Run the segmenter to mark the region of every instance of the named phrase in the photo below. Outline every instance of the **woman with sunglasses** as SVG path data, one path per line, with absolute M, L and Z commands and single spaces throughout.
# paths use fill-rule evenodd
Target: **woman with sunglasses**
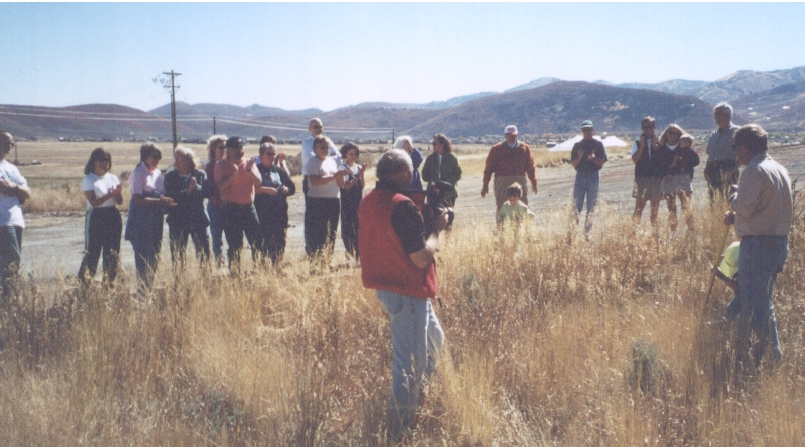
M 287 196 L 295 194 L 295 186 L 290 177 L 289 171 L 285 160 L 286 153 L 277 153 L 273 143 L 262 143 L 259 149 L 260 162 L 257 166 L 262 180 L 260 186 L 255 189 L 255 195 L 254 204 L 259 218 L 261 233 L 258 245 L 260 250 L 264 256 L 269 258 L 274 265 L 281 261 L 286 246 L 286 231 L 288 224 L 288 211 Z
M 122 221 L 120 213 L 116 206 L 122 203 L 122 188 L 117 176 L 109 172 L 112 166 L 111 154 L 105 149 L 100 147 L 93 150 L 84 170 L 85 176 L 82 182 L 82 190 L 87 200 L 88 209 L 85 221 L 85 254 L 78 273 L 78 277 L 84 284 L 88 284 L 96 274 L 99 259 L 103 253 L 103 275 L 105 284 L 111 284 L 115 280 L 118 267 L 122 228 Z
M 155 143 L 144 143 L 140 149 L 141 163 L 137 165 L 131 174 L 128 181 L 132 196 L 130 203 L 125 232 L 125 239 L 131 242 L 135 257 L 135 265 L 138 277 L 138 293 L 141 298 L 145 298 L 151 287 L 158 264 L 163 234 L 164 214 L 166 209 L 175 206 L 173 199 L 165 196 L 164 178 L 158 164 L 162 157 L 162 150 Z

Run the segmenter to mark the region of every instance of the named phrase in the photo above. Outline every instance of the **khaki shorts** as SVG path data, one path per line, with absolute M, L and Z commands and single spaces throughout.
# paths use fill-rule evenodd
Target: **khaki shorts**
M 635 179 L 633 193 L 633 198 L 641 198 L 649 200 L 658 200 L 662 198 L 662 177 L 636 177 Z
M 692 176 L 688 173 L 687 173 L 673 175 L 670 180 L 667 177 L 662 180 L 662 195 L 676 194 L 681 192 L 692 193 Z

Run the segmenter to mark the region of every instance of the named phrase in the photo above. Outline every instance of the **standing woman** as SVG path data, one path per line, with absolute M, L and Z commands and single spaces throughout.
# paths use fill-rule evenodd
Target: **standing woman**
M 100 147 L 92 151 L 88 162 L 84 169 L 85 177 L 82 182 L 82 190 L 87 200 L 88 209 L 85 221 L 85 247 L 86 253 L 82 261 L 78 274 L 79 279 L 87 285 L 95 275 L 99 259 L 103 252 L 103 267 L 104 281 L 109 284 L 113 283 L 117 274 L 121 241 L 122 223 L 120 212 L 115 206 L 122 203 L 122 187 L 117 176 L 109 172 L 112 166 L 111 154 L 105 149 Z
M 346 176 L 339 181 L 341 200 L 341 234 L 348 258 L 354 258 L 356 265 L 359 259 L 358 244 L 358 207 L 363 196 L 365 164 L 360 166 L 356 162 L 360 154 L 358 146 L 352 143 L 348 143 L 340 149 L 343 161 L 339 169 L 348 171 Z
M 288 206 L 286 197 L 295 194 L 295 186 L 291 179 L 285 160 L 285 153 L 277 154 L 273 143 L 262 143 L 259 149 L 260 163 L 257 167 L 262 179 L 260 186 L 256 188 L 254 204 L 259 218 L 261 233 L 259 247 L 264 256 L 269 257 L 274 265 L 280 262 L 284 253 L 286 242 L 286 232 L 288 224 Z
M 131 242 L 135 257 L 135 265 L 138 277 L 138 290 L 140 297 L 144 298 L 150 289 L 157 269 L 163 234 L 163 222 L 165 209 L 176 205 L 170 197 L 165 196 L 164 178 L 158 166 L 162 156 L 162 150 L 154 143 L 145 143 L 140 148 L 141 163 L 134 168 L 129 179 L 129 186 L 132 194 L 125 232 L 125 239 Z
M 432 143 L 434 153 L 428 156 L 422 170 L 422 180 L 428 182 L 427 192 L 430 194 L 434 188 L 436 182 L 441 180 L 451 184 L 455 189 L 444 194 L 442 202 L 443 206 L 452 208 L 458 195 L 457 192 L 457 182 L 461 179 L 462 172 L 457 159 L 452 153 L 452 147 L 450 141 L 442 134 L 438 134 L 434 136 Z
M 209 193 L 208 198 L 207 211 L 210 223 L 209 227 L 212 245 L 212 252 L 215 257 L 216 262 L 219 266 L 222 260 L 223 230 L 223 224 L 222 209 L 223 203 L 220 197 L 220 193 L 214 178 L 214 168 L 217 161 L 226 158 L 226 144 L 227 136 L 218 134 L 210 137 L 207 144 L 208 160 L 204 170 L 207 176 Z
M 335 157 L 329 157 L 329 150 L 332 143 L 328 137 L 318 136 L 313 139 L 314 157 L 309 160 L 304 168 L 304 174 L 308 176 L 309 183 L 308 200 L 305 212 L 305 233 L 307 254 L 312 257 L 327 246 L 327 255 L 332 255 L 340 212 L 340 190 L 339 186 L 349 171 L 345 170 L 339 171 Z
M 419 191 L 423 190 L 420 174 L 418 170 L 424 159 L 422 154 L 418 149 L 413 146 L 413 139 L 409 136 L 405 135 L 405 136 L 398 137 L 393 146 L 396 149 L 402 149 L 406 151 L 411 158 L 413 166 L 413 177 L 412 184 L 410 189 Z
M 678 227 L 676 199 L 678 190 L 680 193 L 680 200 L 684 213 L 688 214 L 687 196 L 681 193 L 686 190 L 692 193 L 690 182 L 692 178 L 692 167 L 699 164 L 698 155 L 695 155 L 695 164 L 691 153 L 680 148 L 680 139 L 685 132 L 678 124 L 670 124 L 665 130 L 660 137 L 657 155 L 663 170 L 663 175 L 661 183 L 661 192 L 666 201 L 669 213 L 669 223 L 671 232 L 675 233 Z
M 174 169 L 165 175 L 165 195 L 173 199 L 177 206 L 169 210 L 167 220 L 169 227 L 170 246 L 172 262 L 183 264 L 185 249 L 189 238 L 192 238 L 197 258 L 202 262 L 206 262 L 210 256 L 209 238 L 207 234 L 209 223 L 208 217 L 204 210 L 203 199 L 209 195 L 209 183 L 205 171 L 199 170 L 197 158 L 192 150 L 179 145 L 174 152 Z

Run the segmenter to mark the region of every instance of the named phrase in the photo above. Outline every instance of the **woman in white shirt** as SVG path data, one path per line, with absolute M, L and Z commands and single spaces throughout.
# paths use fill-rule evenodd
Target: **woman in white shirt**
M 331 142 L 327 137 L 320 136 L 315 138 L 313 142 L 315 157 L 310 159 L 305 166 L 304 174 L 308 176 L 309 184 L 308 199 L 305 212 L 305 227 L 306 249 L 307 254 L 312 257 L 322 250 L 328 247 L 326 254 L 332 255 L 340 213 L 340 185 L 343 185 L 344 176 L 350 172 L 346 169 L 339 171 L 336 159 L 328 155 Z
M 363 195 L 365 164 L 360 165 L 356 162 L 361 152 L 358 146 L 352 143 L 347 143 L 340 150 L 343 162 L 339 168 L 349 171 L 341 183 L 341 230 L 342 238 L 348 258 L 353 258 L 356 264 L 359 260 L 358 243 L 358 208 Z
M 82 182 L 82 190 L 87 200 L 88 209 L 85 221 L 85 254 L 79 270 L 78 278 L 87 285 L 96 274 L 99 258 L 103 252 L 103 273 L 105 282 L 112 283 L 115 279 L 118 267 L 122 228 L 122 221 L 120 213 L 116 206 L 122 203 L 122 189 L 118 177 L 109 172 L 112 166 L 111 154 L 101 147 L 94 149 L 84 170 L 85 176 Z

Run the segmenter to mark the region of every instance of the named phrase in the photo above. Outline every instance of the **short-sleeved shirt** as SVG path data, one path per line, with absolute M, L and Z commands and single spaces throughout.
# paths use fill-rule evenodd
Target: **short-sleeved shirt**
M 110 190 L 114 188 L 120 184 L 118 177 L 115 175 L 108 172 L 102 176 L 92 173 L 86 175 L 82 182 L 82 191 L 87 192 L 91 191 L 95 193 L 95 197 L 98 198 L 108 194 Z M 110 198 L 95 208 L 114 207 L 115 205 L 115 198 Z M 88 200 L 87 203 L 88 209 L 94 208 Z
M 706 150 L 708 157 L 708 163 L 731 160 L 735 160 L 736 156 L 733 146 L 732 147 L 734 132 L 740 128 L 730 121 L 729 127 L 723 130 L 719 128 L 715 129 L 711 134 L 709 138 Z
M 587 158 L 589 155 L 594 154 L 597 159 L 607 160 L 607 155 L 602 142 L 595 139 L 585 140 L 584 139 L 575 143 L 571 151 L 571 159 L 575 159 L 578 158 L 578 152 L 582 151 L 581 159 L 575 169 L 578 172 L 589 173 L 597 171 L 601 169 L 601 166 Z
M 303 172 L 309 161 L 309 160 L 317 158 L 314 149 L 313 145 L 314 137 L 310 136 L 302 143 L 301 158 L 302 162 Z M 339 152 L 333 143 L 331 144 L 329 150 L 329 157 L 334 157 L 337 165 L 341 163 L 341 157 Z
M 326 157 L 324 161 L 316 157 L 314 157 L 309 160 L 305 167 L 304 174 L 310 176 L 320 176 L 324 177 L 331 176 L 338 172 L 338 165 L 336 159 L 332 157 Z M 340 198 L 340 189 L 336 181 L 331 181 L 321 185 L 315 185 L 310 181 L 309 186 L 308 197 L 317 198 Z
M 17 226 L 23 228 L 25 227 L 21 208 L 19 200 L 17 196 L 6 196 L 0 193 L 0 226 Z M 17 167 L 3 159 L 0 163 L 0 178 L 13 182 L 23 187 L 27 187 L 27 181 L 21 174 Z
M 164 194 L 165 190 L 164 183 L 164 177 L 160 169 L 156 169 L 153 171 L 150 170 L 141 162 L 132 172 L 129 178 L 128 183 L 132 194 L 149 195 L 155 191 Z
M 224 189 L 220 185 L 235 172 L 235 167 L 232 162 L 227 159 L 217 160 L 214 170 L 215 181 L 218 186 L 221 199 L 224 202 L 244 205 L 252 203 L 255 195 L 254 180 L 250 171 L 246 169 L 246 159 L 242 159 L 240 163 L 237 167 L 234 180 L 229 184 L 228 188 Z
M 507 201 L 502 206 L 498 214 L 498 222 L 511 221 L 520 223 L 524 221 L 534 219 L 535 217 L 534 213 L 530 210 L 528 206 L 521 202 L 519 202 L 515 205 L 511 205 L 511 203 Z

